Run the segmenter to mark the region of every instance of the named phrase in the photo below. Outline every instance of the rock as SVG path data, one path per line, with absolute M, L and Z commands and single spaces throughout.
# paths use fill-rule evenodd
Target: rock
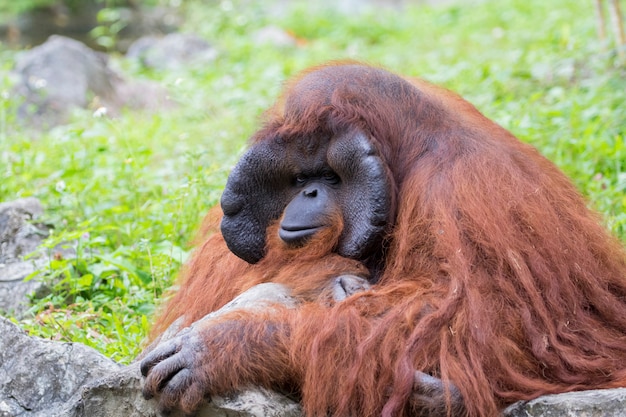
M 56 408 L 53 413 L 47 414 L 56 417 L 99 417 L 118 416 L 139 417 L 160 415 L 155 404 L 147 401 L 141 396 L 141 381 L 138 362 L 128 366 L 111 370 L 106 376 L 90 380 L 85 384 L 62 406 Z
M 226 412 L 227 417 L 233 415 L 244 417 L 303 417 L 301 407 L 296 403 L 282 395 L 274 392 L 262 389 L 251 389 L 227 398 L 215 397 L 211 405 L 202 410 L 200 417 L 217 417 L 216 412 Z
M 141 380 L 138 361 L 105 377 L 88 383 L 80 389 L 66 405 L 45 416 L 60 417 L 108 417 L 115 416 L 134 417 L 161 416 L 155 401 L 146 401 L 141 394 Z M 281 395 L 268 391 L 259 389 L 246 391 L 228 398 L 214 398 L 212 403 L 206 406 L 197 413 L 196 417 L 300 417 L 301 413 L 294 413 L 293 410 L 299 410 L 298 406 Z M 169 417 L 183 417 L 183 413 L 171 413 Z
M 125 80 L 109 66 L 107 55 L 95 51 L 78 41 L 61 36 L 53 35 L 43 44 L 23 53 L 17 60 L 14 72 L 17 77 L 16 92 L 24 101 L 18 112 L 19 117 L 38 127 L 46 127 L 66 122 L 73 109 L 80 108 L 106 109 L 103 113 L 117 115 L 121 108 L 126 106 L 139 109 L 146 108 L 154 108 L 156 103 L 162 106 L 167 106 L 167 94 L 162 88 L 153 83 L 145 82 L 134 84 Z M 135 94 L 134 100 L 129 100 L 128 88 Z
M 80 344 L 54 342 L 28 336 L 14 324 L 0 317 L 0 370 L 0 416 L 13 416 L 30 415 L 34 416 L 53 415 L 52 410 L 62 407 L 80 388 L 90 381 L 107 376 L 120 369 L 119 365 L 90 348 Z
M 198 36 L 191 34 L 174 33 L 161 37 L 149 36 L 140 38 L 128 47 L 127 58 L 138 59 L 145 67 L 163 70 L 176 70 L 185 68 L 210 64 L 217 56 L 217 50 L 206 41 Z
M 37 198 L 29 197 L 10 202 L 0 203 L 0 264 L 5 264 L 9 262 L 17 260 L 35 250 L 44 238 L 48 235 L 48 231 L 45 226 L 29 223 L 29 221 L 35 219 L 43 214 L 43 207 Z
M 542 416 L 559 417 L 620 417 L 626 415 L 626 388 L 615 389 L 595 390 L 566 393 L 554 395 L 548 395 L 526 402 L 518 402 L 509 407 L 504 413 L 504 417 L 538 417 Z
M 23 316 L 29 307 L 29 298 L 32 294 L 36 297 L 41 298 L 50 292 L 48 288 L 45 284 L 35 280 L 25 281 L 23 279 L 42 266 L 47 262 L 44 258 L 30 260 L 2 266 L 0 266 L 0 313 L 6 313 L 19 318 Z
M 24 97 L 26 102 L 21 106 L 19 114 L 24 118 L 31 118 L 52 124 L 64 121 L 73 107 L 86 108 L 89 103 L 88 93 L 92 93 L 103 103 L 110 104 L 115 102 L 115 84 L 122 80 L 109 68 L 106 55 L 92 50 L 80 42 L 69 38 L 53 35 L 44 43 L 24 53 L 18 57 L 15 70 L 20 79 L 17 89 L 18 94 Z
M 43 213 L 43 208 L 37 199 L 31 197 L 0 204 L 0 311 L 9 312 L 19 317 L 28 307 L 28 295 L 32 293 L 42 293 L 46 291 L 45 285 L 37 281 L 23 281 L 27 276 L 44 265 L 48 261 L 40 256 L 27 259 L 23 257 L 34 251 L 48 234 L 48 229 L 45 225 L 32 222 Z

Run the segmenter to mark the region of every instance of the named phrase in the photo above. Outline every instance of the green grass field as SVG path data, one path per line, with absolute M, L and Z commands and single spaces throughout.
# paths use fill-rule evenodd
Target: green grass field
M 217 203 L 228 172 L 240 155 L 264 108 L 273 102 L 284 80 L 303 68 L 329 60 L 348 58 L 378 64 L 402 74 L 421 77 L 459 92 L 488 116 L 537 148 L 566 172 L 616 235 L 626 242 L 626 65 L 597 41 L 591 1 L 500 0 L 433 7 L 413 7 L 399 11 L 378 9 L 349 14 L 297 3 L 279 10 L 251 2 L 246 3 L 185 1 L 188 16 L 184 30 L 200 34 L 218 48 L 220 54 L 212 66 L 169 72 L 147 71 L 119 57 L 113 58 L 129 77 L 153 79 L 167 87 L 179 106 L 154 114 L 127 112 L 115 119 L 93 117 L 93 110 L 76 112 L 71 123 L 53 129 L 35 138 L 15 123 L 8 75 L 15 52 L 0 50 L 3 59 L 0 104 L 0 202 L 33 195 L 41 200 L 47 211 L 45 221 L 56 226 L 47 247 L 66 241 L 77 242 L 78 258 L 53 260 L 38 274 L 53 285 L 53 294 L 33 302 L 32 316 L 20 322 L 31 334 L 86 343 L 118 361 L 128 362 L 139 352 L 158 298 L 168 288 L 191 248 L 187 245 L 206 210 Z M 295 35 L 298 45 L 282 47 L 255 44 L 255 32 L 271 24 Z

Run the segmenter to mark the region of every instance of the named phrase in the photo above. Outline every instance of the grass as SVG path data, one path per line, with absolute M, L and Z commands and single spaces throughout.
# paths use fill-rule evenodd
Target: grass
M 188 244 L 204 212 L 218 201 L 226 176 L 256 125 L 263 110 L 273 102 L 284 80 L 299 70 L 328 60 L 351 58 L 382 65 L 398 73 L 422 77 L 459 92 L 484 112 L 557 163 L 586 195 L 590 206 L 602 213 L 608 227 L 626 243 L 626 81 L 623 63 L 596 41 L 591 2 L 524 0 L 504 0 L 496 2 L 468 2 L 436 7 L 411 7 L 404 10 L 362 10 L 345 14 L 310 2 L 292 3 L 281 9 L 255 3 L 185 1 L 186 31 L 198 33 L 213 43 L 220 53 L 213 65 L 169 72 L 149 71 L 118 56 L 113 59 L 128 76 L 153 79 L 165 85 L 179 104 L 176 108 L 152 114 L 127 112 L 117 119 L 95 117 L 92 110 L 77 111 L 71 123 L 34 136 L 15 123 L 8 70 L 15 53 L 1 50 L 4 76 L 0 82 L 0 202 L 33 195 L 46 206 L 46 219 L 55 229 L 42 250 L 51 261 L 36 276 L 50 283 L 52 294 L 34 301 L 29 316 L 19 321 L 30 333 L 59 340 L 78 341 L 94 347 L 125 364 L 139 352 L 157 302 L 188 255 Z M 281 47 L 256 43 L 258 29 L 275 24 L 293 35 L 298 45 Z M 54 257 L 54 246 L 66 241 L 78 250 L 76 259 Z

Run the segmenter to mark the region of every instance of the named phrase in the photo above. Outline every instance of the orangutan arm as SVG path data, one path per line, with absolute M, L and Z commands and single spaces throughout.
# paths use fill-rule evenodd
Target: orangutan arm
M 141 364 L 141 373 L 146 377 L 143 392 L 146 398 L 159 397 L 159 404 L 162 410 L 167 411 L 179 409 L 186 413 L 191 413 L 197 410 L 210 395 L 223 395 L 252 386 L 266 387 L 287 394 L 291 391 L 297 380 L 287 349 L 289 330 L 285 324 L 269 318 L 265 313 L 233 312 L 217 320 L 211 319 L 203 319 L 182 330 L 174 337 L 161 343 L 145 356 Z
M 199 408 L 210 395 L 224 395 L 253 386 L 260 386 L 298 397 L 303 389 L 301 382 L 307 372 L 308 346 L 302 346 L 303 350 L 294 345 L 292 328 L 300 322 L 305 328 L 310 319 L 295 309 L 272 304 L 269 308 L 249 310 L 234 310 L 218 316 L 211 315 L 184 329 L 171 339 L 162 341 L 143 358 L 140 371 L 146 378 L 143 392 L 146 398 L 158 397 L 160 407 L 165 411 L 176 409 L 191 413 Z M 410 405 L 418 416 L 436 416 L 445 414 L 448 407 L 454 416 L 463 416 L 465 411 L 464 403 L 457 388 L 452 383 L 447 386 L 439 379 L 421 372 L 416 372 Z M 352 295 L 359 282 L 348 277 L 333 282 L 335 295 L 340 297 Z M 343 335 L 336 340 L 331 351 L 348 350 L 354 347 L 342 342 Z M 335 368 L 337 359 L 333 354 L 326 356 L 327 369 Z M 325 313 L 317 306 L 309 305 L 315 315 Z M 339 377 L 347 369 L 334 369 Z M 302 337 L 302 329 L 298 329 L 298 338 Z M 295 363 L 293 358 L 300 358 Z

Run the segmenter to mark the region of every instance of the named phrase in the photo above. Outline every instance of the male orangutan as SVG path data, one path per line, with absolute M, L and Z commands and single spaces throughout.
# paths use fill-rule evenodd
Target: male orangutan
M 299 396 L 307 417 L 443 415 L 496 416 L 506 404 L 548 393 L 626 386 L 626 253 L 618 240 L 608 235 L 570 181 L 553 164 L 456 95 L 419 80 L 406 79 L 377 68 L 354 63 L 338 63 L 309 69 L 290 82 L 229 178 L 221 201 L 221 229 L 208 237 L 184 271 L 179 290 L 155 326 L 159 332 L 181 316 L 187 326 L 258 283 L 276 281 L 289 286 L 304 301 L 295 308 L 276 306 L 262 311 L 235 311 L 216 321 L 200 323 L 157 346 L 143 358 L 144 396 L 157 398 L 163 408 L 194 412 L 206 398 L 257 385 Z M 370 283 L 339 297 L 328 296 L 342 275 Z M 432 383 L 444 386 L 439 406 L 414 393 Z

